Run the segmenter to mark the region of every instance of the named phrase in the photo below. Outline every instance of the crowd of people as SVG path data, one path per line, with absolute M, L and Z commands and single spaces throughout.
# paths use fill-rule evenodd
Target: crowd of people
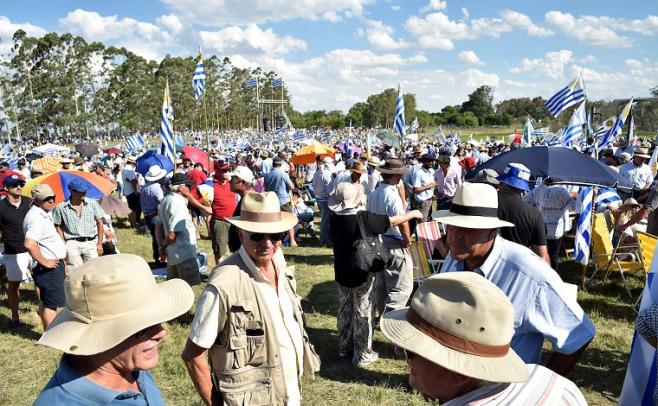
M 18 309 L 20 283 L 32 277 L 38 290 L 40 316 L 45 332 L 37 343 L 62 351 L 61 363 L 35 405 L 107 403 L 164 404 L 162 396 L 149 370 L 158 363 L 158 345 L 167 333 L 162 323 L 173 320 L 190 322 L 187 343 L 181 343 L 182 358 L 202 401 L 209 405 L 298 405 L 302 399 L 301 377 L 314 377 L 321 365 L 308 334 L 293 267 L 287 265 L 282 246 L 318 245 L 332 249 L 337 303 L 338 355 L 359 368 L 379 361 L 372 345 L 374 329 L 380 329 L 410 367 L 409 384 L 426 398 L 450 405 L 483 404 L 535 404 L 586 405 L 580 390 L 567 377 L 597 333 L 593 323 L 576 300 L 575 292 L 557 274 L 576 207 L 577 188 L 536 178 L 525 164 L 512 162 L 500 173 L 486 168 L 465 180 L 466 173 L 494 156 L 517 147 L 493 142 L 421 143 L 398 149 L 381 145 L 362 153 L 344 148 L 334 156 L 318 156 L 314 163 L 294 165 L 293 148 L 252 147 L 245 151 L 228 149 L 200 163 L 182 154 L 172 172 L 155 163 L 142 173 L 136 169 L 137 156 L 107 154 L 91 162 L 75 157 L 62 159 L 62 170 L 92 171 L 116 183 L 116 190 L 130 209 L 129 224 L 151 235 L 151 263 L 135 255 L 109 252 L 105 243 L 116 242 L 111 223 L 98 202 L 86 196 L 90 186 L 80 179 L 67 183 L 69 198 L 55 206 L 55 193 L 45 182 L 31 188 L 29 199 L 21 189 L 44 169 L 18 161 L 19 174 L 4 177 L 5 198 L 0 201 L 0 221 L 12 319 L 9 330 L 22 329 Z M 616 191 L 620 198 L 596 208 L 617 217 L 616 238 L 631 238 L 640 229 L 656 234 L 654 215 L 658 200 L 652 169 L 646 163 L 655 144 L 629 145 L 620 142 L 614 149 L 601 151 L 598 159 L 615 170 L 634 187 Z M 419 225 L 437 222 L 442 235 L 434 243 L 432 256 L 443 261 L 437 275 L 415 279 L 410 247 L 418 238 Z M 212 243 L 214 266 L 200 295 L 195 298 L 191 287 L 202 283 L 198 242 L 204 229 Z M 655 346 L 656 316 L 643 318 L 644 334 Z M 150 268 L 166 267 L 167 282 L 156 284 Z M 544 340 L 551 344 L 551 352 L 541 364 Z M 361 239 L 377 249 L 354 250 Z M 359 269 L 355 264 L 366 261 L 369 269 Z M 7 163 L 0 163 L 0 172 L 8 170 Z M 195 305 L 193 319 L 187 312 Z

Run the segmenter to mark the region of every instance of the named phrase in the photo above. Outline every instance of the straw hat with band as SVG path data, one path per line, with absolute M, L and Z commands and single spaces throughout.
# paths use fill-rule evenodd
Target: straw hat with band
M 146 261 L 139 256 L 130 254 L 118 254 L 99 257 L 83 264 L 70 274 L 65 281 L 66 307 L 56 317 L 37 343 L 54 348 L 69 354 L 82 355 L 91 355 L 101 353 L 114 347 L 141 330 L 177 317 L 189 310 L 194 301 L 194 294 L 190 286 L 182 279 L 174 279 L 157 284 Z
M 354 161 L 352 165 L 347 169 L 351 172 L 354 172 L 362 174 L 367 173 L 367 169 L 363 164 L 362 162 L 358 161 Z
M 287 231 L 294 227 L 298 221 L 296 216 L 291 213 L 281 211 L 277 195 L 273 192 L 266 192 L 262 193 L 254 192 L 248 192 L 242 199 L 240 216 L 228 218 L 227 221 L 239 228 L 252 233 L 277 233 Z
M 509 347 L 514 333 L 514 308 L 507 296 L 494 284 L 475 272 L 451 272 L 430 277 L 423 282 L 413 296 L 410 307 L 391 311 L 382 316 L 380 327 L 383 334 L 396 345 L 453 372 L 477 379 L 500 383 L 505 382 L 523 382 L 528 380 L 528 371 L 523 360 Z
M 153 165 L 151 166 L 150 166 L 148 171 L 144 176 L 145 180 L 151 182 L 155 182 L 165 177 L 167 173 L 168 173 L 166 169 L 163 168 L 158 165 Z
M 373 156 L 369 158 L 367 162 L 368 165 L 376 167 L 380 165 L 381 163 L 380 159 L 378 157 L 374 156 Z
M 633 157 L 640 157 L 648 159 L 652 157 L 651 156 L 648 148 L 640 147 L 634 152 Z
M 465 182 L 456 192 L 454 196 L 449 210 L 441 210 L 433 213 L 432 216 L 438 222 L 463 228 L 480 229 L 490 229 L 502 227 L 514 227 L 513 223 L 498 219 L 498 196 L 495 188 L 485 183 L 473 183 Z
M 377 168 L 378 171 L 383 174 L 406 175 L 409 170 L 400 159 L 391 158 L 385 160 L 383 164 L 380 164 Z
M 357 208 L 365 203 L 365 194 L 363 188 L 360 184 L 355 184 L 348 182 L 341 182 L 336 188 L 335 193 L 331 194 L 328 201 L 328 208 L 335 212 L 340 212 L 346 210 Z

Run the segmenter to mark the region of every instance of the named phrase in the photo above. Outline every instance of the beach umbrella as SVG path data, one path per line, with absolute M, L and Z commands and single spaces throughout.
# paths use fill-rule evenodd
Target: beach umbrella
M 90 143 L 80 143 L 75 146 L 75 150 L 80 156 L 85 157 L 91 157 L 98 154 L 99 153 L 99 149 L 98 145 Z
M 294 154 L 291 159 L 291 162 L 295 164 L 307 164 L 314 163 L 318 156 L 323 158 L 328 157 L 334 158 L 336 151 L 332 148 L 326 145 L 322 144 L 311 144 L 303 147 Z
M 40 176 L 27 182 L 21 193 L 25 196 L 31 196 L 31 191 L 37 184 L 46 184 L 50 186 L 55 194 L 55 205 L 70 198 L 70 192 L 67 186 L 75 179 L 79 179 L 85 183 L 89 188 L 86 196 L 92 199 L 100 199 L 108 195 L 115 189 L 116 185 L 109 180 L 101 176 L 92 173 L 73 170 L 68 170 L 64 171 L 60 171 Z
M 108 154 L 113 154 L 118 155 L 123 153 L 123 152 L 120 148 L 116 147 L 111 147 L 104 150 L 104 152 Z
M 521 148 L 498 155 L 488 160 L 475 168 L 466 175 L 467 179 L 473 178 L 478 171 L 489 168 L 502 173 L 509 163 L 520 163 L 528 167 L 532 179 L 549 177 L 556 183 L 590 186 L 595 185 L 609 187 L 632 187 L 625 178 L 621 177 L 617 172 L 601 162 L 589 156 L 569 148 L 542 146 Z
M 210 173 L 209 162 L 209 158 L 206 152 L 199 148 L 192 146 L 186 146 L 181 149 L 182 155 L 183 153 L 183 158 L 188 158 L 194 163 L 202 163 L 204 170 L 208 173 Z
M 154 165 L 157 165 L 164 169 L 168 171 L 173 171 L 174 167 L 174 163 L 170 159 L 163 155 L 159 154 L 154 150 L 149 150 L 138 158 L 136 162 L 136 171 L 144 176 L 148 172 L 150 167 Z
M 111 195 L 109 195 L 102 198 L 99 203 L 104 212 L 110 216 L 114 215 L 121 216 L 127 215 L 131 213 L 131 210 L 125 202 L 118 197 Z
M 60 158 L 55 156 L 47 156 L 49 157 L 40 158 L 32 161 L 32 168 L 38 167 L 42 169 L 44 174 L 53 173 L 51 172 L 56 172 L 61 169 L 61 165 Z

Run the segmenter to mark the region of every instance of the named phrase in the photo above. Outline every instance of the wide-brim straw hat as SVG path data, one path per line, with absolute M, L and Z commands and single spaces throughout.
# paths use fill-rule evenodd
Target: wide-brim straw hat
M 367 173 L 367 168 L 364 166 L 362 162 L 356 161 L 348 168 L 349 171 L 358 173 L 363 174 Z
M 346 210 L 353 209 L 363 205 L 365 202 L 365 193 L 362 185 L 348 182 L 342 182 L 336 187 L 336 191 L 329 196 L 328 203 L 328 208 L 335 212 L 340 212 Z
M 454 196 L 449 210 L 442 210 L 432 213 L 432 217 L 438 222 L 463 228 L 480 229 L 490 229 L 502 227 L 514 227 L 513 223 L 498 219 L 498 197 L 496 189 L 492 186 L 484 183 L 473 183 L 465 182 L 456 192 Z
M 648 148 L 640 147 L 634 152 L 633 157 L 637 157 L 636 156 L 649 159 L 651 156 Z
M 152 165 L 144 176 L 145 180 L 151 182 L 155 182 L 163 178 L 167 175 L 168 171 L 158 165 Z
M 388 158 L 390 159 L 385 159 L 383 163 L 378 166 L 377 169 L 380 173 L 385 174 L 389 174 L 406 175 L 409 170 L 404 164 L 401 160 L 394 158 Z
M 69 354 L 82 355 L 93 355 L 109 350 L 145 328 L 174 319 L 190 309 L 194 301 L 194 294 L 190 286 L 183 279 L 174 279 L 158 284 L 155 280 L 148 265 L 144 259 L 136 255 L 128 254 L 120 254 L 100 257 L 87 262 L 75 269 L 65 281 L 66 306 L 56 317 L 37 343 L 54 348 Z
M 524 362 L 509 346 L 514 333 L 514 308 L 507 296 L 495 285 L 475 272 L 451 272 L 430 277 L 421 284 L 411 301 L 410 307 L 388 312 L 382 316 L 380 326 L 382 333 L 393 343 L 446 369 L 465 376 L 496 383 L 511 382 L 523 382 L 528 380 L 528 370 Z
M 242 199 L 240 216 L 228 218 L 227 221 L 240 229 L 253 233 L 277 233 L 286 231 L 292 229 L 298 222 L 297 217 L 291 213 L 281 211 L 278 196 L 273 192 L 266 192 L 262 193 L 254 192 L 248 192 Z

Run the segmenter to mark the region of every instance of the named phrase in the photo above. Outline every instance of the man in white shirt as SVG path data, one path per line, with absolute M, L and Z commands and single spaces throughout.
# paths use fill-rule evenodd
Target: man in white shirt
M 422 221 L 425 222 L 429 220 L 434 193 L 434 189 L 437 185 L 434 178 L 434 170 L 432 167 L 434 160 L 429 154 L 424 154 L 421 158 L 421 167 L 415 171 L 412 181 L 413 191 L 413 197 L 411 200 L 411 205 L 412 209 L 420 210 L 423 215 Z
M 644 162 L 651 157 L 647 148 L 638 148 L 634 153 L 632 161 L 622 165 L 619 168 L 619 174 L 631 183 L 634 192 L 644 192 L 650 187 L 653 180 L 653 176 L 651 168 Z

